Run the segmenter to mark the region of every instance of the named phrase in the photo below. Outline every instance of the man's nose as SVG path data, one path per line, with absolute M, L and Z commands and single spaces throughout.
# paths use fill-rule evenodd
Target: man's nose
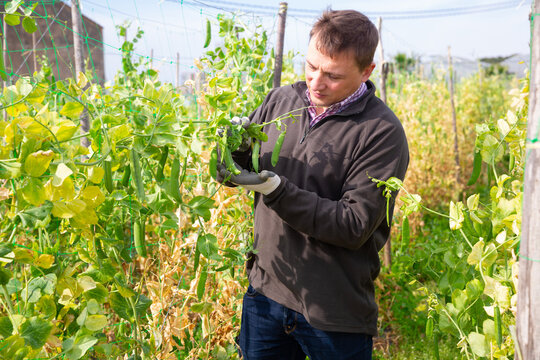
M 311 82 L 311 88 L 314 90 L 321 90 L 325 88 L 325 85 L 324 80 L 321 73 L 314 73 Z

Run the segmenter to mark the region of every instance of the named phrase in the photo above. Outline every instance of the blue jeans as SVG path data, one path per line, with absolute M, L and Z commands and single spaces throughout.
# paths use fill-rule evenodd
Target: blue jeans
M 313 328 L 306 320 L 302 314 L 287 308 L 259 293 L 250 286 L 243 298 L 243 307 L 241 329 L 240 334 L 237 340 L 244 360 L 305 360 L 307 355 L 311 360 L 371 360 L 373 347 L 372 336 L 362 334 L 324 331 Z

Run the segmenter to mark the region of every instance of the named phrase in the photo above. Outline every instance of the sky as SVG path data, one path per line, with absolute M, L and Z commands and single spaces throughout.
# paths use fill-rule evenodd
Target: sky
M 437 55 L 446 57 L 450 46 L 453 56 L 472 59 L 520 54 L 526 58 L 529 53 L 530 27 L 528 19 L 532 0 L 357 0 L 353 1 L 303 0 L 290 0 L 288 4 L 285 35 L 285 51 L 294 50 L 302 58 L 307 49 L 308 36 L 311 26 L 324 9 L 354 9 L 365 13 L 377 26 L 378 18 L 382 17 L 382 43 L 386 60 L 400 53 L 426 60 Z M 110 81 L 120 66 L 121 53 L 118 49 L 123 41 L 118 36 L 115 27 L 129 21 L 131 25 L 127 37 L 132 37 L 138 27 L 146 32 L 136 47 L 135 54 L 146 57 L 154 56 L 153 66 L 158 69 L 162 80 L 175 82 L 177 53 L 180 59 L 180 72 L 185 75 L 193 69 L 193 60 L 203 54 L 207 19 L 211 20 L 213 32 L 211 47 L 217 44 L 219 40 L 216 35 L 218 14 L 233 15 L 249 26 L 262 25 L 267 31 L 271 44 L 275 44 L 277 16 L 280 2 L 271 0 L 80 0 L 85 15 L 103 26 L 105 48 L 106 78 Z

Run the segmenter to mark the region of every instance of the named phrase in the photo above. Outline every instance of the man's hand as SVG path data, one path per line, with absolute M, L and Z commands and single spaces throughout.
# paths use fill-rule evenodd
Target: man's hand
M 241 186 L 248 190 L 255 191 L 267 195 L 274 191 L 278 187 L 281 182 L 281 178 L 273 172 L 266 170 L 261 171 L 260 173 L 250 172 L 244 169 L 240 169 L 240 174 L 236 175 L 231 173 L 223 164 L 218 164 L 218 173 L 221 178 L 235 185 Z

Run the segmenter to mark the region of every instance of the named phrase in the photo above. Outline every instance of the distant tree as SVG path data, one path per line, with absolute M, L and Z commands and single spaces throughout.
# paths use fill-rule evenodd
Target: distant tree
M 505 61 L 511 58 L 517 54 L 513 54 L 508 56 L 504 56 L 490 57 L 480 58 L 479 61 L 484 64 L 485 71 L 487 76 L 500 75 L 509 75 L 508 66 L 501 64 Z
M 416 57 L 412 56 L 410 57 L 404 53 L 397 53 L 394 57 L 393 62 L 395 67 L 398 72 L 409 72 L 413 71 L 419 59 Z

